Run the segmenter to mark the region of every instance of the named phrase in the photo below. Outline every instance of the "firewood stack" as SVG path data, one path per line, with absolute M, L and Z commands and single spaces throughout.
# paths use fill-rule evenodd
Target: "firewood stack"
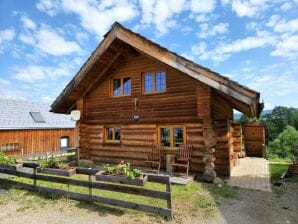
M 205 127 L 203 131 L 204 143 L 206 147 L 205 152 L 205 154 L 203 158 L 203 162 L 205 163 L 205 169 L 204 174 L 203 176 L 205 180 L 209 182 L 213 182 L 216 177 L 215 166 L 214 162 L 216 158 L 215 158 L 214 154 L 215 152 L 215 148 L 214 148 L 217 143 L 214 132 L 210 126 L 209 127 Z

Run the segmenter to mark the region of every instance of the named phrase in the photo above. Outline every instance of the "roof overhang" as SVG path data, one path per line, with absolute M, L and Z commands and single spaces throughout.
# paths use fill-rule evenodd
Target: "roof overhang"
M 85 90 L 83 91 L 76 92 L 76 88 L 86 79 L 90 78 L 90 72 L 94 65 L 116 40 L 119 40 L 129 45 L 141 53 L 161 62 L 211 87 L 216 91 L 226 96 L 226 99 L 230 101 L 234 108 L 252 117 L 259 117 L 263 107 L 259 101 L 260 97 L 259 93 L 246 87 L 219 74 L 201 66 L 185 58 L 178 55 L 134 32 L 125 28 L 118 23 L 114 23 L 111 30 L 105 35 L 103 40 L 81 68 L 74 78 L 72 79 L 51 106 L 52 112 L 61 113 L 69 113 L 75 106 L 74 104 L 77 97 L 84 94 Z M 117 59 L 116 55 L 113 59 Z

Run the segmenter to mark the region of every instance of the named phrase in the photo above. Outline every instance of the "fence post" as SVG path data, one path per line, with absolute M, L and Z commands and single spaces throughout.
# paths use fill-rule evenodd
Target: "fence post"
M 33 171 L 34 177 L 33 182 L 36 189 L 36 171 L 37 167 L 35 166 L 34 165 Z
M 76 151 L 77 157 L 76 155 L 77 162 L 77 166 L 79 166 L 80 154 L 80 149 L 78 146 Z
M 89 194 L 91 200 L 92 197 L 92 184 L 91 175 L 89 172 L 88 176 L 89 184 Z M 91 171 L 91 168 L 88 169 Z
M 172 219 L 173 218 L 172 207 L 172 199 L 171 188 L 170 181 L 170 177 L 168 177 L 168 182 L 166 184 L 166 193 L 167 191 L 170 195 L 169 199 L 167 201 L 167 208 L 171 210 L 171 216 L 168 218 Z

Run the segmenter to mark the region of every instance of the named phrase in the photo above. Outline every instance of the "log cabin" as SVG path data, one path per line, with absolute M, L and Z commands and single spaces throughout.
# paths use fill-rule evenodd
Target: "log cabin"
M 69 116 L 49 112 L 50 108 L 48 104 L 35 102 L 29 102 L 20 100 L 4 99 L 0 99 L 0 150 L 8 155 L 21 156 L 32 154 L 39 154 L 41 153 L 58 151 L 70 147 L 74 147 L 75 123 L 71 120 Z
M 167 153 L 175 151 L 180 144 L 191 144 L 193 148 L 190 168 L 193 173 L 203 173 L 207 171 L 228 176 L 233 165 L 233 108 L 251 117 L 258 117 L 262 109 L 262 105 L 259 101 L 260 97 L 259 93 L 174 53 L 163 47 L 128 29 L 116 22 L 95 50 L 77 73 L 53 103 L 51 107 L 51 112 L 68 114 L 73 110 L 81 111 L 81 117 L 77 124 L 80 145 L 89 145 L 81 153 L 81 157 L 100 163 L 118 163 L 122 160 L 128 161 L 135 165 L 144 166 L 147 155 L 153 144 L 163 144 Z

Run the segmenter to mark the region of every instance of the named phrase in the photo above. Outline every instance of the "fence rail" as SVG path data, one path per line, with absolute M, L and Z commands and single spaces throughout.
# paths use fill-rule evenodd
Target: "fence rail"
M 171 189 L 169 176 L 164 176 L 148 175 L 148 182 L 152 182 L 164 184 L 166 185 L 166 191 L 159 191 L 124 185 L 93 181 L 91 177 L 95 171 L 90 169 L 78 168 L 75 173 L 86 175 L 89 177 L 88 181 L 55 176 L 52 176 L 37 174 L 36 171 L 38 164 L 30 163 L 25 163 L 22 165 L 33 169 L 33 173 L 31 173 L 3 168 L 0 168 L 0 173 L 31 179 L 33 180 L 33 184 L 24 183 L 6 178 L 0 177 L 0 182 L 8 184 L 19 188 L 31 190 L 43 193 L 47 193 L 59 196 L 65 196 L 73 199 L 93 202 L 97 202 L 105 204 L 142 211 L 157 214 L 172 219 L 172 206 Z M 159 199 L 167 201 L 167 206 L 166 208 L 143 204 L 117 199 L 107 198 L 91 194 L 93 189 L 97 189 L 142 196 Z M 36 180 L 71 185 L 89 188 L 88 194 L 79 193 L 70 191 L 47 187 L 38 186 Z

